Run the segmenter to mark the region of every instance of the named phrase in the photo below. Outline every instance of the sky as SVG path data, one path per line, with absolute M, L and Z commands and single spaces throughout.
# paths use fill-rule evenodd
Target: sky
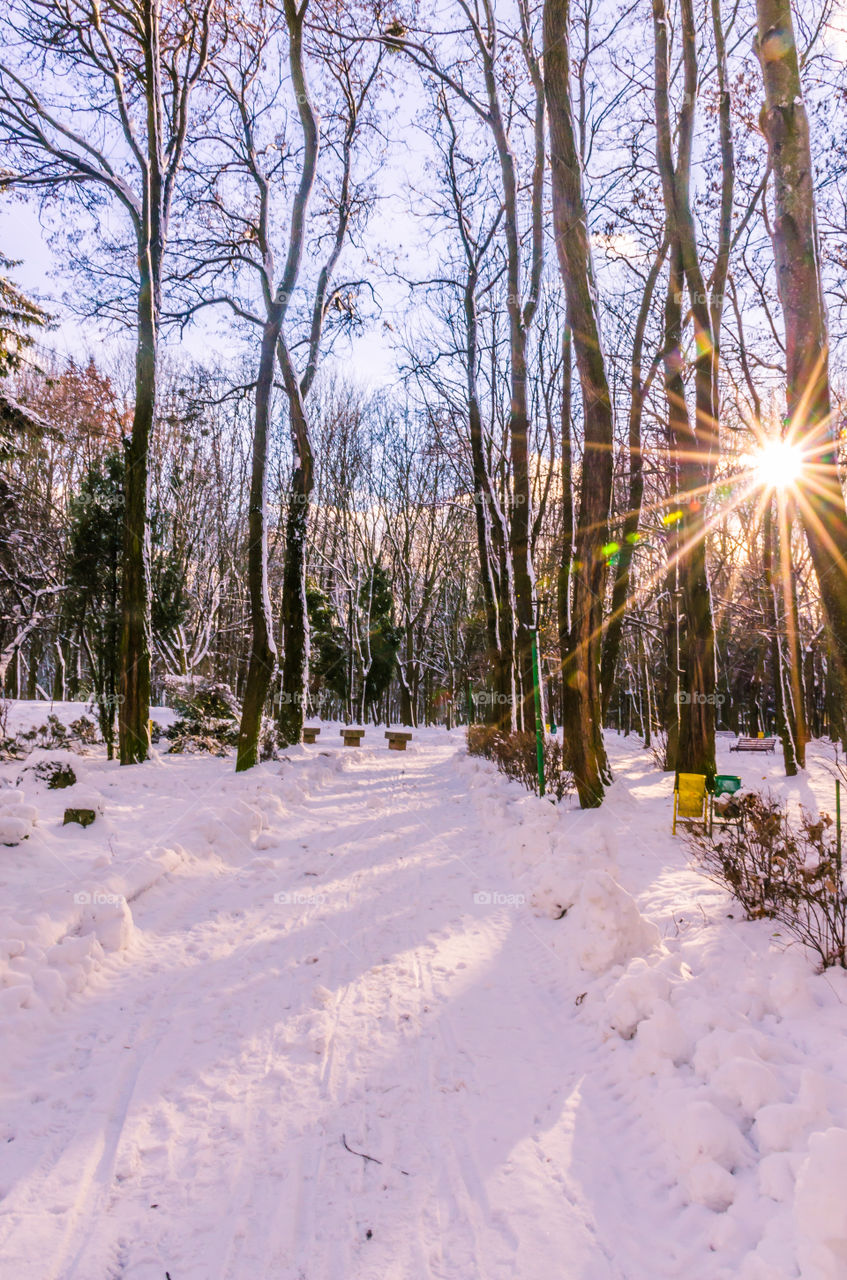
M 391 67 L 394 81 L 382 106 L 390 141 L 378 172 L 379 200 L 367 232 L 367 245 L 383 268 L 394 266 L 411 275 L 428 275 L 437 252 L 430 243 L 428 222 L 412 214 L 407 193 L 410 187 L 420 187 L 426 180 L 422 159 L 423 136 L 414 125 L 414 116 L 425 100 L 417 70 L 396 60 Z M 57 315 L 57 323 L 49 338 L 56 351 L 79 358 L 102 346 L 106 336 L 91 322 L 83 323 L 61 303 L 62 294 L 73 289 L 75 283 L 47 242 L 47 237 L 40 224 L 37 206 L 9 200 L 0 205 L 0 252 L 22 263 L 14 272 L 15 281 Z M 367 275 L 377 294 L 380 314 L 364 333 L 338 349 L 327 361 L 341 366 L 367 384 L 386 385 L 396 378 L 398 357 L 393 342 L 408 318 L 411 304 L 404 286 L 390 280 L 378 264 L 353 263 L 349 254 L 341 263 L 337 277 Z M 185 334 L 181 345 L 188 355 L 203 359 L 213 350 L 226 360 L 236 349 L 226 313 L 208 315 Z M 847 57 L 847 0 L 838 0 L 830 30 L 832 43 Z
M 338 346 L 326 359 L 326 365 L 338 364 L 366 385 L 384 385 L 397 378 L 397 355 L 393 343 L 409 312 L 406 287 L 389 277 L 388 271 L 395 267 L 413 274 L 426 274 L 431 256 L 427 227 L 410 213 L 407 193 L 411 184 L 420 185 L 423 173 L 420 150 L 423 138 L 412 122 L 423 98 L 416 69 L 393 63 L 394 83 L 387 88 L 382 107 L 388 138 L 386 154 L 371 163 L 378 171 L 378 201 L 368 224 L 365 245 L 376 261 L 362 263 L 362 254 L 344 251 L 335 279 L 367 277 L 377 294 L 378 315 L 362 334 Z M 59 353 L 79 359 L 115 342 L 108 332 L 89 319 L 83 322 L 62 303 L 62 295 L 73 291 L 76 282 L 51 245 L 48 228 L 42 223 L 36 201 L 7 200 L 0 205 L 0 253 L 20 263 L 13 273 L 14 282 L 58 318 L 48 342 Z M 243 347 L 239 337 L 234 337 L 226 309 L 206 313 L 179 339 L 179 346 L 190 358 L 207 359 L 211 350 L 226 360 Z

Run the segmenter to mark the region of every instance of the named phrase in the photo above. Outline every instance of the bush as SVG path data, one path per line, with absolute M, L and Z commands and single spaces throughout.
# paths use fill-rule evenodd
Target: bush
M 751 793 L 737 799 L 741 824 L 717 829 L 712 836 L 699 832 L 689 833 L 689 840 L 708 876 L 729 889 L 751 919 L 768 918 L 778 921 L 787 931 L 817 953 L 823 969 L 837 965 L 847 968 L 847 894 L 833 821 L 826 812 L 817 817 L 802 808 L 798 826 L 792 825 L 786 806 L 774 798 Z
M 39 782 L 45 783 L 48 789 L 62 789 L 75 785 L 77 779 L 73 768 L 68 764 L 59 760 L 45 760 L 31 767 L 32 772 Z
M 69 742 L 78 742 L 83 745 L 95 745 L 98 739 L 98 728 L 94 721 L 85 716 L 81 716 L 70 723 L 68 730 Z
M 169 753 L 206 754 L 225 756 L 237 743 L 240 710 L 236 699 L 227 686 L 201 677 L 185 677 L 167 676 L 164 681 L 172 705 L 180 716 L 166 732 L 170 742 Z
M 51 713 L 44 724 L 26 731 L 21 730 L 11 736 L 6 736 L 0 724 L 0 758 L 23 759 L 34 749 L 67 749 L 74 750 L 95 744 L 98 738 L 97 725 L 84 715 L 65 726 L 57 715 Z
M 522 732 L 508 733 L 494 726 L 470 725 L 467 731 L 467 748 L 470 755 L 480 756 L 495 763 L 499 771 L 517 781 L 527 789 L 538 794 L 537 755 L 536 736 L 534 732 Z M 557 739 L 544 735 L 544 762 L 546 793 L 560 800 L 573 790 L 573 777 L 562 745 Z
M 652 757 L 658 769 L 664 771 L 668 771 L 667 759 L 667 732 L 661 728 L 653 728 L 651 735 L 651 743 L 650 748 Z

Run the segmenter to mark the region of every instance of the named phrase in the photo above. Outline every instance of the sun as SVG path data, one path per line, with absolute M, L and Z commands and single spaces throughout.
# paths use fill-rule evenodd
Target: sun
M 751 458 L 751 469 L 756 482 L 764 488 L 779 490 L 789 488 L 799 480 L 803 469 L 804 457 L 800 447 L 787 441 L 775 439 L 764 443 Z

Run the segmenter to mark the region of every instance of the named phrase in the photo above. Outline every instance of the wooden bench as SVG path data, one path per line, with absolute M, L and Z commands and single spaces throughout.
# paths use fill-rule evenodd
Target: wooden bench
M 358 747 L 365 733 L 365 729 L 351 728 L 343 728 L 339 731 L 345 746 Z
M 407 743 L 412 739 L 412 732 L 408 732 L 393 730 L 385 731 L 385 737 L 388 741 L 389 749 L 400 751 L 405 751 Z
M 303 739 L 304 743 L 309 744 L 315 743 L 317 737 L 321 732 L 320 728 L 314 727 L 308 727 L 304 726 L 303 731 Z
M 739 737 L 735 745 L 730 747 L 730 751 L 746 751 L 774 753 L 776 744 L 776 738 L 759 738 Z

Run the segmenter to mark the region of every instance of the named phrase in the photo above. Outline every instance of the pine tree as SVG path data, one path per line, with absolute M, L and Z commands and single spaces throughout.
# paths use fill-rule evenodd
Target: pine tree
M 394 600 L 388 572 L 380 564 L 375 564 L 362 587 L 360 594 L 360 607 L 363 613 L 363 629 L 367 634 L 367 646 L 370 659 L 365 681 L 364 698 L 366 706 L 373 707 L 387 690 L 394 674 L 401 635 L 394 622 Z
M 307 583 L 307 598 L 310 633 L 310 681 L 313 697 L 319 693 L 321 685 L 346 705 L 349 695 L 349 648 L 344 630 L 339 623 L 329 597 L 310 579 Z
M 23 362 L 25 352 L 33 347 L 37 331 L 46 327 L 50 320 L 49 315 L 21 292 L 5 273 L 16 267 L 19 263 L 0 255 L 0 379 L 18 370 Z
M 87 650 L 100 726 L 110 760 L 114 755 L 120 657 L 120 626 L 121 562 L 124 512 L 123 461 L 120 452 L 114 451 L 89 470 L 76 497 L 71 501 L 67 577 L 70 609 L 76 614 L 75 620 Z

